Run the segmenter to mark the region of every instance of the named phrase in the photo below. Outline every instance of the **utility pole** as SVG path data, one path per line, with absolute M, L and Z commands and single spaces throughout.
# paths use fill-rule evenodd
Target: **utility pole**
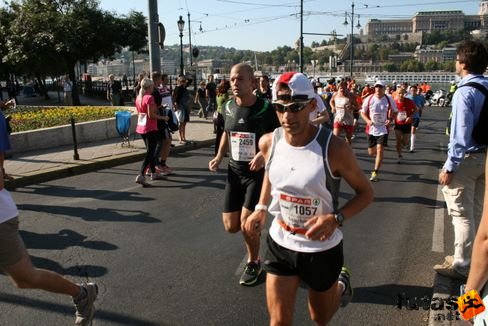
M 300 47 L 299 45 L 300 51 L 299 60 L 300 72 L 303 73 L 304 60 L 303 55 L 303 0 L 301 0 L 300 19 L 300 37 L 299 41 L 300 43 Z
M 190 70 L 192 66 L 192 51 L 191 34 L 191 25 L 190 14 L 188 11 L 188 25 L 189 43 L 189 50 L 190 66 Z
M 161 63 L 159 41 L 158 24 L 159 22 L 157 4 L 157 0 L 148 0 L 148 36 L 149 48 L 150 66 L 151 72 L 156 71 L 161 71 Z

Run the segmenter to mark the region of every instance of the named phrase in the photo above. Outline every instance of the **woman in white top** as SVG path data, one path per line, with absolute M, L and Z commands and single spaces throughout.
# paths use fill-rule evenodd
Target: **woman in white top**
M 341 83 L 337 92 L 333 96 L 330 103 L 334 117 L 333 134 L 339 137 L 341 129 L 345 131 L 346 137 L 346 142 L 350 145 L 354 129 L 354 111 L 357 105 L 355 100 L 347 90 L 345 84 Z

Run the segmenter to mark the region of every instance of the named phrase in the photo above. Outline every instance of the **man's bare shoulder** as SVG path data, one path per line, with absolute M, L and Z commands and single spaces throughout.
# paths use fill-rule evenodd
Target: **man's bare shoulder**
M 329 143 L 328 154 L 328 160 L 332 171 L 334 175 L 339 176 L 341 175 L 340 170 L 345 167 L 346 167 L 350 164 L 352 159 L 354 159 L 354 155 L 352 150 L 349 144 L 347 144 L 345 140 L 334 135 L 332 135 Z
M 261 136 L 261 137 L 259 140 L 259 145 L 260 149 L 262 146 L 267 149 L 271 146 L 273 137 L 273 132 L 269 132 Z

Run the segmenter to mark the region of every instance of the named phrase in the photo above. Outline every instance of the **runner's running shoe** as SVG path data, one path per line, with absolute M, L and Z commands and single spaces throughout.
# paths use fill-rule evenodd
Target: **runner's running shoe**
M 81 286 L 85 292 L 86 295 L 78 301 L 73 300 L 76 310 L 75 317 L 76 317 L 75 321 L 75 325 L 79 325 L 84 326 L 89 325 L 92 321 L 95 312 L 94 301 L 96 300 L 98 293 L 98 286 L 94 283 L 82 283 Z
M 146 181 L 144 176 L 140 175 L 138 175 L 135 180 L 136 183 L 140 184 L 144 187 L 148 187 L 149 185 Z
M 343 283 L 345 287 L 341 299 L 341 307 L 345 307 L 346 306 L 352 301 L 353 294 L 353 290 L 350 279 L 351 277 L 349 270 L 345 267 L 342 267 L 339 277 L 339 282 Z
M 261 264 L 260 262 L 257 263 L 253 261 L 247 263 L 244 269 L 244 271 L 241 277 L 239 282 L 241 285 L 245 285 L 247 286 L 252 285 L 256 283 L 262 271 Z
M 373 171 L 371 174 L 371 176 L 369 180 L 373 182 L 374 182 L 378 181 L 377 174 L 377 172 Z

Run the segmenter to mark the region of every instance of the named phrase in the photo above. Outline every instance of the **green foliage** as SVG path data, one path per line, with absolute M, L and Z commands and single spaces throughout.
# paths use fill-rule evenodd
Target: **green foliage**
M 143 13 L 131 12 L 128 16 L 118 17 L 111 13 L 100 9 L 98 0 L 53 0 L 49 1 L 31 0 L 18 0 L 9 3 L 7 9 L 0 11 L 1 30 L 0 34 L 6 41 L 4 51 L 0 50 L 5 62 L 23 69 L 24 74 L 34 76 L 54 76 L 68 71 L 74 75 L 74 65 L 78 62 L 85 62 L 91 60 L 97 60 L 101 57 L 111 57 L 124 46 L 129 46 L 137 51 L 147 43 L 146 37 L 147 29 Z
M 394 72 L 398 71 L 398 69 L 396 65 L 394 64 L 385 64 L 384 66 L 384 70 L 386 70 L 388 72 Z
M 469 30 L 458 31 L 460 30 L 454 31 L 444 31 L 440 32 L 440 31 L 435 30 L 430 33 L 425 33 L 423 36 L 423 44 L 438 44 L 444 41 L 448 44 L 449 43 L 455 43 L 467 39 L 471 38 Z
M 109 107 L 86 106 L 82 107 L 43 107 L 17 106 L 16 111 L 8 110 L 5 113 L 11 116 L 10 124 L 14 132 L 26 131 L 70 124 L 70 119 L 74 118 L 77 123 L 82 122 L 104 119 L 114 117 L 116 109 Z
M 425 66 L 425 70 L 428 71 L 433 71 L 440 70 L 442 66 L 442 65 L 435 61 L 429 60 L 431 61 L 426 62 Z
M 421 72 L 425 70 L 423 64 L 417 60 L 411 59 L 412 60 L 407 60 L 401 65 L 400 70 L 400 71 L 413 72 Z

